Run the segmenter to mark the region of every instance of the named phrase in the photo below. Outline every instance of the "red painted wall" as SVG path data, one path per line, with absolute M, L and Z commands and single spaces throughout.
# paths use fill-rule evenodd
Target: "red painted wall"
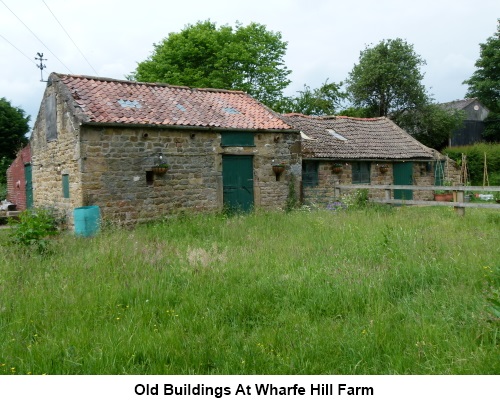
M 16 158 L 7 170 L 7 200 L 16 205 L 16 210 L 26 210 L 26 194 L 24 168 L 25 164 L 31 162 L 31 154 L 30 145 L 28 145 L 18 153 Z

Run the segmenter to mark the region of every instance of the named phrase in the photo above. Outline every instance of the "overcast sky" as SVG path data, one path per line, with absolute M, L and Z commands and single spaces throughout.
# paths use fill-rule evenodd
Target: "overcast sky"
M 292 96 L 306 84 L 314 88 L 319 86 L 326 80 L 337 82 L 345 80 L 352 68 L 359 60 L 359 54 L 367 45 L 376 44 L 384 39 L 402 38 L 414 46 L 414 50 L 428 63 L 421 69 L 425 74 L 424 85 L 439 103 L 463 98 L 467 88 L 462 84 L 475 70 L 474 65 L 479 56 L 479 45 L 495 33 L 500 12 L 500 0 L 377 0 L 338 1 L 334 0 L 253 0 L 249 1 L 209 0 L 0 0 L 0 95 L 24 110 L 35 120 L 46 84 L 40 81 L 40 71 L 34 58 L 39 52 L 44 54 L 46 69 L 42 72 L 45 80 L 51 72 L 97 76 L 123 79 L 151 54 L 154 43 L 158 43 L 171 32 L 179 32 L 186 25 L 209 19 L 219 25 L 256 22 L 266 25 L 268 30 L 281 33 L 288 46 L 285 61 L 290 70 L 292 83 L 285 93 Z

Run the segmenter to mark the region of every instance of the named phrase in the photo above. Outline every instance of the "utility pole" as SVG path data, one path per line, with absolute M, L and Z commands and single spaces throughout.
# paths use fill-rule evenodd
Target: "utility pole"
M 43 80 L 43 69 L 47 67 L 43 63 L 43 61 L 48 60 L 43 58 L 43 53 L 39 53 L 38 51 L 37 56 L 39 57 L 35 57 L 35 60 L 40 61 L 40 64 L 37 64 L 37 66 L 40 70 L 41 74 L 41 82 L 47 82 Z

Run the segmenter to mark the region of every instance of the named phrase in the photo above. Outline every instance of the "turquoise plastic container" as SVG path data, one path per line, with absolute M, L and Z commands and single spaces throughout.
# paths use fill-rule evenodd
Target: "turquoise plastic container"
M 74 209 L 74 220 L 75 234 L 79 236 L 88 237 L 93 236 L 99 231 L 100 227 L 100 210 L 99 206 L 87 206 L 83 207 L 79 207 Z

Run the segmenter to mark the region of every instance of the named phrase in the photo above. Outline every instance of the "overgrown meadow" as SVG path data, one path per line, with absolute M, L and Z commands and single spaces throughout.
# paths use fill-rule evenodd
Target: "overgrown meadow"
M 495 210 L 470 209 L 463 218 L 446 208 L 399 208 L 325 211 L 261 212 L 242 216 L 206 215 L 176 217 L 130 230 L 106 228 L 96 238 L 79 238 L 67 233 L 53 238 L 44 254 L 16 245 L 0 245 L 0 374 L 500 374 L 499 296 L 500 286 L 500 213 Z M 5 240 L 11 230 L 1 230 L 0 237 Z

